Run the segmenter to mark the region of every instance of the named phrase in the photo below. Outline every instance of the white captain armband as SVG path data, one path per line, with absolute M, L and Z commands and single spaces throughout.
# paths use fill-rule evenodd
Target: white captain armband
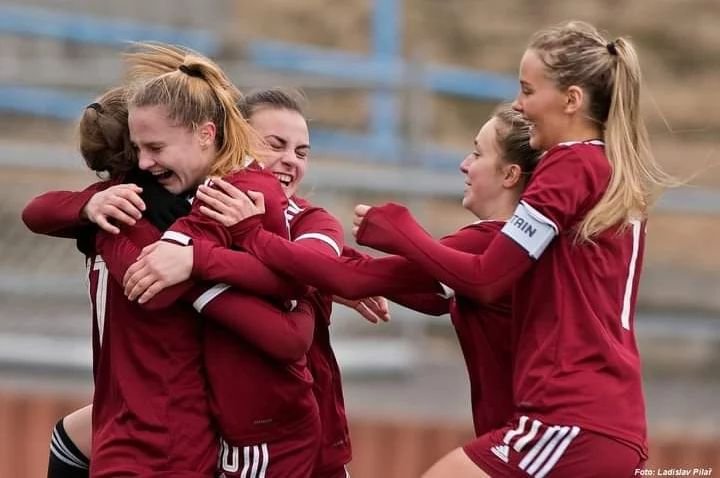
M 509 237 L 527 251 L 532 258 L 538 259 L 543 252 L 553 239 L 558 233 L 558 228 L 553 222 L 531 206 L 522 200 L 511 217 L 502 229 L 502 232 Z

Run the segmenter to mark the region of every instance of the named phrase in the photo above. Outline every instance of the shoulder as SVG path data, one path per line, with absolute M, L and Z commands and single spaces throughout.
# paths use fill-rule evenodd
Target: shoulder
M 570 174 L 575 174 L 579 169 L 598 174 L 609 174 L 611 170 L 610 164 L 605 153 L 604 145 L 600 142 L 581 142 L 577 143 L 562 143 L 553 147 L 546 152 L 541 159 L 537 169 L 535 173 L 551 168 L 561 171 L 563 170 Z

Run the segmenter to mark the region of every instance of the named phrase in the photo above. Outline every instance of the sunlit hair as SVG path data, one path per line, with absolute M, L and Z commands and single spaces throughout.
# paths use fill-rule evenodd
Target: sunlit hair
M 613 226 L 625 227 L 630 219 L 645 216 L 662 188 L 676 183 L 657 163 L 651 151 L 646 128 L 643 121 L 640 108 L 641 75 L 638 57 L 633 45 L 625 38 L 618 38 L 610 42 L 588 23 L 574 21 L 535 33 L 528 48 L 537 53 L 545 67 L 547 75 L 561 91 L 573 85 L 581 87 L 589 101 L 586 114 L 604 130 L 605 151 L 612 169 L 612 175 L 605 194 L 583 220 L 577 231 L 578 240 L 590 240 L 598 233 Z
M 215 141 L 217 154 L 207 174 L 222 176 L 245 167 L 245 158 L 252 155 L 251 138 L 254 134 L 236 106 L 242 95 L 215 62 L 198 53 L 175 46 L 156 43 L 138 43 L 131 52 L 124 54 L 130 91 L 128 102 L 131 107 L 163 106 L 170 120 L 178 125 L 193 129 L 208 121 L 214 123 L 217 131 Z
M 85 162 L 90 169 L 99 173 L 105 173 L 111 179 L 118 179 L 137 165 L 137 158 L 131 146 L 127 122 L 128 114 L 125 88 L 117 87 L 106 92 L 94 103 L 85 108 L 78 125 L 79 145 L 81 154 Z
M 519 166 L 523 175 L 527 179 L 533 172 L 539 161 L 541 155 L 540 151 L 535 150 L 530 147 L 530 123 L 523 118 L 521 113 L 513 109 L 511 103 L 506 103 L 498 106 L 494 111 L 492 116 L 496 121 L 495 126 L 497 139 L 502 159 L 509 164 L 515 164 Z
M 287 110 L 295 112 L 305 117 L 304 106 L 307 100 L 301 91 L 287 88 L 271 88 L 251 92 L 245 96 L 239 101 L 238 106 L 244 117 L 248 120 L 258 111 L 262 109 L 272 109 Z

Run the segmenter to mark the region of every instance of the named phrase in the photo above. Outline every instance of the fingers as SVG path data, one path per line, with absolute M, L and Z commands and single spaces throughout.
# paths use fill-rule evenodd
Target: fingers
M 221 178 L 213 178 L 213 184 L 218 186 L 221 190 L 229 196 L 233 198 L 238 198 L 243 195 L 242 191 L 233 185 L 226 181 Z
M 260 192 L 252 191 L 248 190 L 246 194 L 252 201 L 257 208 L 263 213 L 266 211 L 265 206 L 264 195 Z
M 200 206 L 199 211 L 203 214 L 217 221 L 224 226 L 229 227 L 237 222 L 232 220 L 226 216 L 206 206 Z
M 370 310 L 361 302 L 355 307 L 356 311 L 364 318 L 368 321 L 374 324 L 377 324 L 379 320 L 378 316 L 374 312 Z
M 107 220 L 104 216 L 98 216 L 92 219 L 89 215 L 88 218 L 103 230 L 108 232 L 112 234 L 117 234 L 120 232 L 119 228 L 111 224 Z
M 359 226 L 353 226 L 352 229 L 352 235 L 357 238 L 358 230 L 359 230 Z
M 205 187 L 198 189 L 197 196 L 198 199 L 211 208 L 219 212 L 227 212 L 232 210 L 232 208 L 226 201 L 230 199 L 228 196 L 214 189 Z
M 146 289 L 139 298 L 138 301 L 139 304 L 143 304 L 147 302 L 160 292 L 163 288 L 162 284 L 158 281 L 159 282 L 155 282 Z

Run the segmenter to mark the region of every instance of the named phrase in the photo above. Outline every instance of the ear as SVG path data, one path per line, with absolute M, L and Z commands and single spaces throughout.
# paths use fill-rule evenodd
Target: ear
M 515 164 L 508 164 L 504 168 L 503 186 L 507 188 L 512 188 L 516 186 L 520 181 L 522 177 L 522 171 L 519 165 Z
M 566 94 L 566 98 L 565 113 L 569 114 L 573 114 L 581 110 L 583 106 L 584 102 L 584 91 L 579 86 L 573 85 L 567 88 Z
M 210 145 L 214 144 L 217 132 L 217 127 L 212 121 L 208 121 L 198 126 L 197 130 L 198 137 L 200 141 L 201 148 L 204 149 L 208 148 Z

